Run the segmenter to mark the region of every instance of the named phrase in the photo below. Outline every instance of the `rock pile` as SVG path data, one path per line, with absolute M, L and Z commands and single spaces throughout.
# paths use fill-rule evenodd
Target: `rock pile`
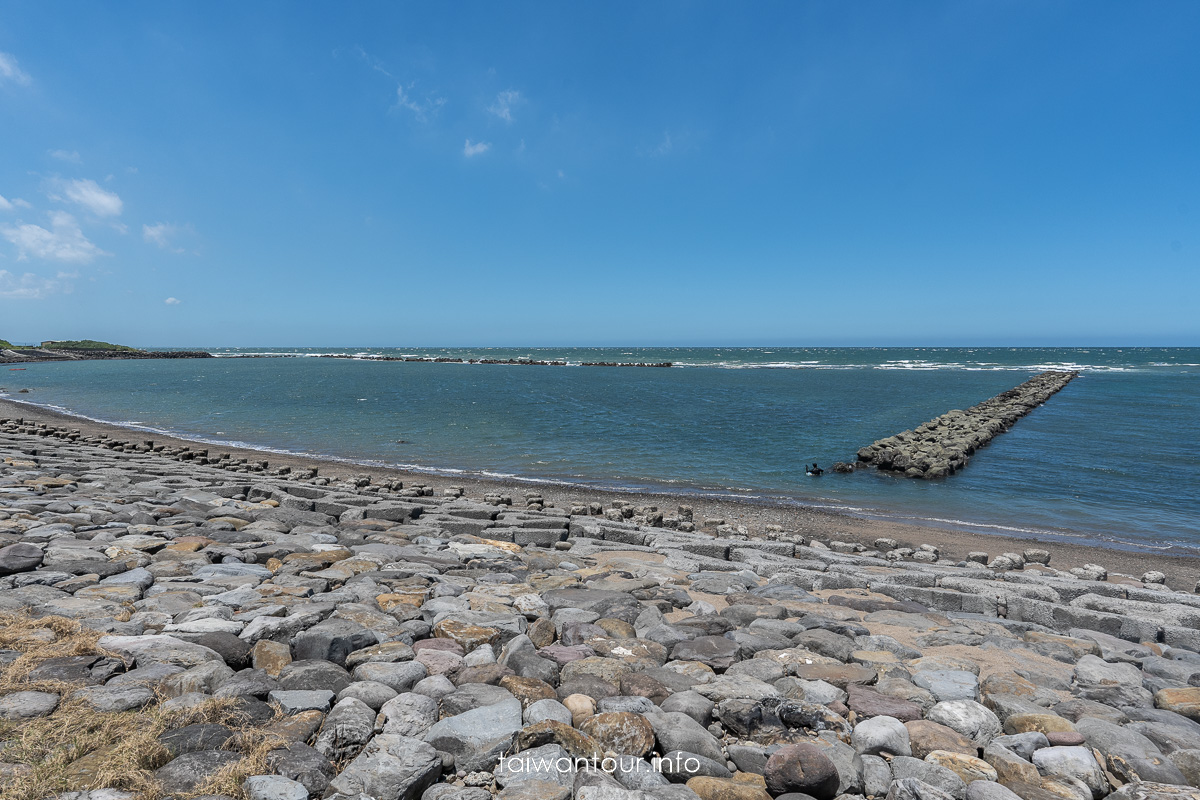
M 20 723 L 53 714 L 67 693 L 102 713 L 232 697 L 281 739 L 239 789 L 245 798 L 423 800 L 698 800 L 858 800 L 1078 800 L 1200 797 L 1200 675 L 1200 597 L 1090 569 L 1063 573 L 1039 549 L 948 564 L 935 549 L 813 541 L 784 531 L 759 540 L 722 525 L 714 537 L 645 506 L 554 508 L 539 498 L 434 496 L 402 487 L 243 473 L 147 451 L 115 450 L 51 436 L 0 432 L 0 612 L 67 617 L 99 631 L 105 656 L 55 658 L 37 670 L 74 687 L 57 692 L 9 691 L 0 700 L 0 745 L 0 784 L 17 785 L 30 767 L 10 760 Z M 168 797 L 193 792 L 208 774 L 239 760 L 233 729 L 206 723 L 163 734 L 173 758 L 155 773 Z M 124 800 L 128 794 L 81 779 L 72 800 Z M 14 658 L 0 650 L 0 670 Z
M 911 430 L 879 440 L 859 450 L 856 457 L 860 463 L 913 478 L 939 478 L 952 474 L 966 465 L 973 454 L 1064 387 L 1077 376 L 1077 372 L 1046 371 L 1035 376 L 1021 385 L 965 410 L 952 410 Z

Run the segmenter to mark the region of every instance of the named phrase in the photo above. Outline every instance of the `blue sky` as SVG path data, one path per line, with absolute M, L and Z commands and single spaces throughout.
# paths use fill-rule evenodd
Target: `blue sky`
M 955 2 L 909 3 L 221 3 L 0 3 L 0 339 L 97 338 L 142 345 L 228 345 L 979 344 L 1200 344 L 1200 5 L 1193 2 Z

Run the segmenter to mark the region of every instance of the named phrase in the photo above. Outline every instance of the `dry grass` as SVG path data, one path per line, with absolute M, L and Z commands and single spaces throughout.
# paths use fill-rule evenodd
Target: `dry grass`
M 266 773 L 266 754 L 284 742 L 250 725 L 236 713 L 234 699 L 212 699 L 190 709 L 165 712 L 156 701 L 144 710 L 115 713 L 98 712 L 82 700 L 69 696 L 81 686 L 60 681 L 29 681 L 29 672 L 48 658 L 100 654 L 97 642 L 102 634 L 82 628 L 76 621 L 58 617 L 32 618 L 24 615 L 0 614 L 0 649 L 18 650 L 22 655 L 0 670 L 0 695 L 16 691 L 41 691 L 59 693 L 63 699 L 54 713 L 45 717 L 15 721 L 0 721 L 0 762 L 24 765 L 26 774 L 0 782 L 0 800 L 39 800 L 63 791 L 99 788 L 117 788 L 133 792 L 140 798 L 155 800 L 163 793 L 152 772 L 171 759 L 157 738 L 166 731 L 198 723 L 224 724 L 238 732 L 229 743 L 245 757 L 215 774 L 186 797 L 222 793 L 237 798 L 244 796 L 240 785 L 247 776 Z

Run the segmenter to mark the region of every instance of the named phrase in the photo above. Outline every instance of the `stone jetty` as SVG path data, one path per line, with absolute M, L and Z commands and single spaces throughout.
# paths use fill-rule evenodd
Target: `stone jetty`
M 130 800 L 135 797 L 365 800 L 861 800 L 1200 800 L 1200 596 L 1167 588 L 1162 573 L 1117 577 L 1100 566 L 1058 571 L 1045 549 L 948 561 L 931 546 L 821 541 L 783 530 L 751 531 L 636 502 L 553 507 L 538 494 L 465 496 L 463 491 L 328 475 L 256 473 L 225 458 L 210 462 L 145 443 L 88 440 L 67 429 L 0 422 L 0 795 L 13 799 Z
M 171 351 L 117 350 L 67 350 L 48 348 L 0 348 L 0 363 L 15 363 L 57 361 L 153 359 L 179 359 L 212 358 L 212 354 L 206 351 L 189 351 L 175 350 Z
M 1071 371 L 1045 371 L 1014 388 L 965 410 L 952 410 L 911 430 L 879 440 L 859 450 L 857 455 L 858 463 L 914 478 L 942 478 L 966 466 L 973 454 L 1064 387 L 1080 373 Z

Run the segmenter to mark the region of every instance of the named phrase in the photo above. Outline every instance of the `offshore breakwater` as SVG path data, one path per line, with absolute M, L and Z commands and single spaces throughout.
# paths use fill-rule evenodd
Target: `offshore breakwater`
M 977 450 L 986 445 L 996 436 L 1010 429 L 1014 424 L 1063 388 L 1078 375 L 1078 371 L 1045 371 L 1016 387 L 965 410 L 952 410 L 911 430 L 879 440 L 857 452 L 858 462 L 884 470 L 901 473 L 906 477 L 928 479 L 944 477 L 962 469 Z
M 593 361 L 571 362 L 565 359 L 544 360 L 527 357 L 501 358 L 470 358 L 446 356 L 393 356 L 365 354 L 326 353 L 310 357 L 365 361 L 428 363 L 444 363 L 498 365 L 531 366 L 568 366 L 572 365 L 588 367 L 638 367 L 669 368 L 675 366 L 672 362 L 637 362 Z M 232 358 L 285 358 L 306 357 L 299 354 L 241 354 L 221 357 Z

